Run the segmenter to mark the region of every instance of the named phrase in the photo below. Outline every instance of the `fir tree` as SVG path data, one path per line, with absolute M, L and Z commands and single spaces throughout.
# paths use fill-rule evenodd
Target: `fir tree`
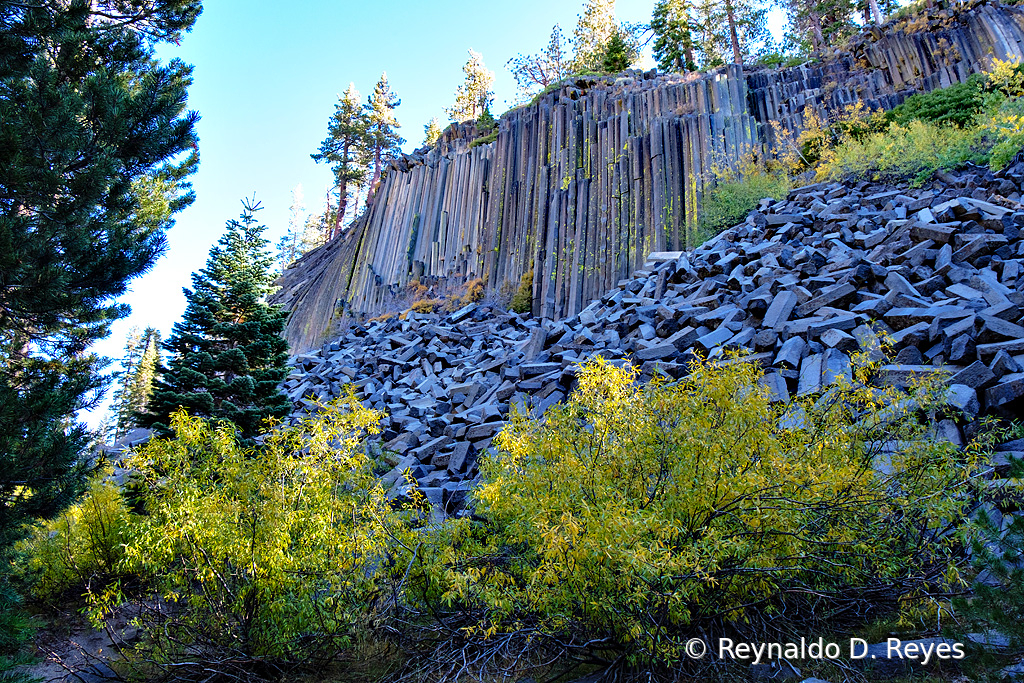
M 470 49 L 469 58 L 463 68 L 465 79 L 464 83 L 457 87 L 454 105 L 446 111 L 452 121 L 460 122 L 477 119 L 488 108 L 494 97 L 493 89 L 494 73 L 488 70 L 480 54 Z
M 690 13 L 690 0 L 659 0 L 655 5 L 650 27 L 654 34 L 653 54 L 660 68 L 665 71 L 694 71 L 697 67 L 694 59 L 693 40 Z
M 199 115 L 185 110 L 192 69 L 176 59 L 164 64 L 155 57 L 159 43 L 177 40 L 192 27 L 202 9 L 199 0 L 90 1 L 39 0 L 0 6 L 0 369 L 0 553 L 23 535 L 26 521 L 56 515 L 84 489 L 86 467 L 83 454 L 90 435 L 74 418 L 76 411 L 98 402 L 103 361 L 85 349 L 108 334 L 110 323 L 128 314 L 128 307 L 115 302 L 132 279 L 149 270 L 166 247 L 165 231 L 173 224 L 172 216 L 194 200 L 187 178 L 197 169 L 195 124 Z
M 432 146 L 436 144 L 442 133 L 439 121 L 437 117 L 433 117 L 424 127 L 425 134 L 424 143 L 425 146 Z
M 602 60 L 602 71 L 609 73 L 616 73 L 628 69 L 636 56 L 620 32 L 616 31 L 613 35 L 606 47 L 605 55 Z
M 135 416 L 145 409 L 152 390 L 160 360 L 159 348 L 160 344 L 160 332 L 150 326 L 141 332 L 136 326 L 129 332 L 122 364 L 123 369 L 118 388 L 114 395 L 112 410 L 114 426 L 113 434 L 115 439 L 121 438 L 136 426 Z
M 385 71 L 369 97 L 366 107 L 366 113 L 368 122 L 367 139 L 367 147 L 373 163 L 373 171 L 370 183 L 371 192 L 375 190 L 380 180 L 382 164 L 384 160 L 400 153 L 405 140 L 398 135 L 399 124 L 393 112 L 401 103 L 390 87 Z
M 291 404 L 278 388 L 287 373 L 287 345 L 282 336 L 287 312 L 265 303 L 272 284 L 272 258 L 266 250 L 268 242 L 262 236 L 266 226 L 257 224 L 255 214 L 261 207 L 253 201 L 245 199 L 240 219 L 227 221 L 226 232 L 211 250 L 206 266 L 192 277 L 193 287 L 184 291 L 188 302 L 182 321 L 176 324 L 165 348 L 172 356 L 150 399 L 148 412 L 139 416 L 140 423 L 167 434 L 170 414 L 182 407 L 192 415 L 230 420 L 246 439 L 256 435 L 267 418 L 285 416 Z
M 361 96 L 351 83 L 344 95 L 340 97 L 328 126 L 328 137 L 322 142 L 318 153 L 310 155 L 315 161 L 330 163 L 335 177 L 339 200 L 339 204 L 330 238 L 340 235 L 351 186 L 360 184 L 366 180 L 369 164 L 371 160 L 371 122 L 361 103 Z
M 798 41 L 809 44 L 815 54 L 820 54 L 830 46 L 850 35 L 856 30 L 853 17 L 856 6 L 853 0 L 787 0 L 785 6 L 791 26 L 795 28 Z

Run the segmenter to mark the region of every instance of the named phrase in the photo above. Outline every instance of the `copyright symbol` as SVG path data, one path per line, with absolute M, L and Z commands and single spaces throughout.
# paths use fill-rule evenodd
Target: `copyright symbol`
M 707 654 L 707 646 L 704 640 L 697 638 L 692 638 L 686 642 L 684 650 L 685 650 L 686 655 L 692 659 L 701 659 Z

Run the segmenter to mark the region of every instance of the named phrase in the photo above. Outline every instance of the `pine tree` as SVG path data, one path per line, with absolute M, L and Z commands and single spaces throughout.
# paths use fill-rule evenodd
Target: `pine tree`
M 188 307 L 164 347 L 172 356 L 150 399 L 148 412 L 139 416 L 140 423 L 167 434 L 170 414 L 181 407 L 194 415 L 231 421 L 245 439 L 255 436 L 268 417 L 282 417 L 289 412 L 290 403 L 277 387 L 287 374 L 287 344 L 281 335 L 288 313 L 264 301 L 272 285 L 272 258 L 266 249 L 268 242 L 262 236 L 266 226 L 257 224 L 255 213 L 262 207 L 252 200 L 244 200 L 240 219 L 228 221 L 225 233 L 211 250 L 206 266 L 192 277 L 193 288 L 185 291 Z
M 103 361 L 86 350 L 93 342 L 108 335 L 110 323 L 128 314 L 128 307 L 116 302 L 131 280 L 150 269 L 166 247 L 166 231 L 173 223 L 172 216 L 194 200 L 187 178 L 197 169 L 195 124 L 199 115 L 185 110 L 192 69 L 178 60 L 162 63 L 155 56 L 160 43 L 176 41 L 193 26 L 202 8 L 199 0 L 92 1 L 38 0 L 0 5 L 0 423 L 0 554 L 23 535 L 26 521 L 56 515 L 84 489 L 86 469 L 84 451 L 90 435 L 74 418 L 76 411 L 99 402 Z
M 697 67 L 694 58 L 694 45 L 690 14 L 690 0 L 658 0 L 655 6 L 650 27 L 654 34 L 653 52 L 660 68 L 665 71 L 694 71 Z
M 452 121 L 460 122 L 477 119 L 488 108 L 492 101 L 494 94 L 492 90 L 494 78 L 494 73 L 488 70 L 480 54 L 470 49 L 469 58 L 463 68 L 465 79 L 464 83 L 457 88 L 456 93 L 455 104 L 446 111 Z
M 112 407 L 115 439 L 120 438 L 136 426 L 135 416 L 145 410 L 152 390 L 160 360 L 159 348 L 160 344 L 160 332 L 149 326 L 143 332 L 134 326 L 128 334 L 118 388 L 114 395 Z
M 728 62 L 741 64 L 753 55 L 753 48 L 764 44 L 769 37 L 766 21 L 767 11 L 759 0 L 696 0 L 691 9 L 692 25 L 697 38 L 695 43 L 698 65 L 703 69 L 715 68 Z
M 340 96 L 328 126 L 328 137 L 321 143 L 319 152 L 310 156 L 317 162 L 329 162 L 335 177 L 339 200 L 339 206 L 330 236 L 331 240 L 340 234 L 351 185 L 365 182 L 371 157 L 371 123 L 362 105 L 359 93 L 351 83 L 344 95 Z
M 367 147 L 372 158 L 373 170 L 370 182 L 371 192 L 378 186 L 383 161 L 400 153 L 405 140 L 396 133 L 400 127 L 393 111 L 401 104 L 401 100 L 394 94 L 389 85 L 386 72 L 384 72 L 376 85 L 373 93 L 369 96 L 366 111 L 368 123 L 367 136 Z M 341 206 L 340 213 L 344 213 L 345 207 Z
M 564 41 L 560 26 L 556 24 L 553 28 L 549 43 L 545 50 L 535 55 L 526 55 L 520 54 L 509 60 L 506 66 L 517 81 L 520 98 L 525 100 L 535 92 L 544 89 L 569 75 L 569 64 L 563 46 Z
M 425 134 L 424 143 L 425 146 L 432 146 L 436 144 L 442 133 L 439 121 L 437 117 L 433 117 L 424 127 Z
M 587 0 L 583 11 L 578 17 L 578 21 L 571 40 L 574 53 L 572 68 L 573 73 L 594 72 L 602 70 L 608 44 L 619 29 L 615 19 L 615 0 Z
M 810 45 L 814 53 L 821 54 L 825 49 L 852 34 L 856 29 L 853 17 L 856 7 L 854 0 L 787 0 L 785 7 L 791 24 L 796 30 L 798 40 Z
M 607 73 L 617 73 L 628 69 L 636 57 L 633 51 L 620 32 L 616 30 L 606 47 L 605 54 L 602 59 L 601 70 Z

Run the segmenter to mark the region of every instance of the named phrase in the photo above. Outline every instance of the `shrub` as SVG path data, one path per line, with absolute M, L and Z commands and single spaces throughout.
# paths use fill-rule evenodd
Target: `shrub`
M 144 611 L 145 640 L 136 647 L 135 658 L 151 663 L 176 662 L 172 669 L 176 680 L 256 671 L 280 673 L 292 666 L 316 665 L 351 647 L 382 610 L 381 592 L 392 570 L 405 571 L 402 558 L 412 542 L 405 516 L 392 510 L 364 448 L 365 436 L 378 433 L 381 413 L 363 408 L 351 393 L 294 427 L 276 429 L 257 450 L 242 448 L 232 427 L 176 413 L 172 421 L 176 439 L 150 441 L 131 462 L 144 483 L 146 513 L 124 546 L 125 564 L 137 573 L 151 576 L 165 608 Z
M 1024 146 L 1024 97 L 1010 100 L 1005 100 L 979 123 L 980 133 L 991 147 L 989 154 L 989 163 L 993 170 L 1000 169 L 1010 162 Z
M 432 313 L 436 311 L 444 305 L 444 301 L 439 299 L 421 299 L 413 303 L 410 308 L 415 312 L 420 313 Z
M 134 576 L 124 565 L 124 545 L 128 542 L 139 523 L 139 516 L 131 512 L 117 485 L 108 478 L 109 469 L 95 475 L 83 500 L 55 519 L 38 525 L 31 536 L 19 546 L 24 561 L 20 569 L 23 580 L 29 582 L 32 596 L 45 601 L 56 601 L 72 590 L 77 593 L 99 591 L 112 582 Z
M 965 83 L 959 83 L 943 89 L 939 89 L 926 93 L 916 94 L 907 98 L 904 103 L 888 112 L 886 116 L 888 120 L 905 126 L 910 122 L 916 120 L 960 127 L 969 126 L 983 109 L 984 102 L 983 91 L 985 76 L 975 73 Z
M 463 305 L 480 302 L 484 299 L 485 291 L 485 280 L 481 278 L 476 278 L 466 283 L 465 290 L 465 294 L 461 297 L 460 302 Z
M 522 314 L 528 313 L 532 310 L 533 290 L 534 269 L 531 269 L 522 275 L 518 289 L 512 298 L 510 307 L 514 312 Z
M 762 198 L 784 199 L 791 187 L 791 182 L 785 169 L 778 167 L 770 169 L 764 164 L 757 163 L 749 156 L 744 158 L 736 169 L 727 168 L 716 171 L 717 183 L 704 197 L 701 206 L 696 243 L 702 243 L 727 228 L 742 222 Z
M 973 551 L 973 564 L 978 573 L 971 598 L 958 600 L 955 604 L 967 619 L 969 626 L 982 632 L 994 631 L 1009 637 L 1012 654 L 1024 652 L 1024 516 L 1019 511 L 1005 514 L 998 512 L 996 506 L 1002 502 L 1005 511 L 1005 493 L 993 495 L 990 490 L 983 498 L 988 506 L 979 510 L 965 534 Z M 1012 462 L 1009 478 L 1018 481 L 1024 477 L 1024 460 L 1019 459 Z
M 483 482 L 475 492 L 476 514 L 487 521 L 475 527 L 466 519 L 448 529 L 449 537 L 436 549 L 433 590 L 423 594 L 477 616 L 469 632 L 483 638 L 526 632 L 532 640 L 549 639 L 600 657 L 644 666 L 679 662 L 686 638 L 719 634 L 732 625 L 760 634 L 809 624 L 873 602 L 893 601 L 942 584 L 944 575 L 955 575 L 954 543 L 946 521 L 960 516 L 964 501 L 952 493 L 970 478 L 974 460 L 952 448 L 926 442 L 916 414 L 932 405 L 936 387 L 921 387 L 911 400 L 864 384 L 873 368 L 858 368 L 852 383 L 832 387 L 824 397 L 774 406 L 758 384 L 759 371 L 752 363 L 692 363 L 690 377 L 677 383 L 636 384 L 637 370 L 600 361 L 584 366 L 571 399 L 535 420 L 517 412 L 495 442 L 501 453 L 482 462 Z
M 917 186 L 927 180 L 939 169 L 953 169 L 968 162 L 985 163 L 988 158 L 988 147 L 980 137 L 977 129 L 958 129 L 913 119 L 906 126 L 894 122 L 885 131 L 871 134 L 861 140 L 850 139 L 824 153 L 817 169 L 818 179 L 860 178 L 886 182 L 908 181 Z

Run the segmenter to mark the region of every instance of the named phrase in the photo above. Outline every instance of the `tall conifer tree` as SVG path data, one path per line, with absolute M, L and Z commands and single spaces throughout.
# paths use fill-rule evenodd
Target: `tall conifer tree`
M 310 155 L 315 161 L 329 163 L 334 174 L 338 192 L 339 204 L 330 238 L 336 238 L 340 233 L 348 203 L 351 187 L 365 182 L 371 157 L 370 152 L 370 121 L 363 107 L 359 93 L 351 83 L 344 94 L 340 97 L 328 126 L 328 137 L 322 142 L 318 153 Z
M 164 249 L 173 214 L 190 204 L 194 198 L 187 180 L 197 167 L 195 124 L 199 115 L 185 110 L 192 69 L 176 59 L 164 64 L 155 57 L 159 43 L 177 40 L 192 27 L 202 9 L 200 0 L 36 0 L 0 3 L 0 554 L 22 535 L 30 519 L 53 516 L 74 500 L 84 487 L 86 431 L 74 418 L 76 411 L 97 402 L 103 361 L 86 350 L 95 341 L 108 335 L 111 322 L 128 314 L 127 306 L 115 303 L 131 279 L 150 269 Z
M 193 415 L 229 420 L 235 424 L 242 436 L 248 438 L 257 434 L 266 418 L 286 416 L 290 406 L 288 399 L 278 389 L 287 372 L 287 344 L 281 335 L 288 314 L 279 307 L 269 305 L 265 299 L 271 288 L 273 260 L 267 249 L 268 242 L 261 236 L 266 227 L 258 224 L 254 214 L 261 208 L 255 201 L 245 200 L 240 220 L 228 220 L 225 233 L 211 250 L 206 266 L 192 276 L 193 288 L 184 290 L 188 303 L 182 320 L 176 324 L 165 346 L 172 356 L 150 399 L 148 412 L 139 418 L 140 423 L 166 433 L 170 414 L 181 407 Z
M 371 192 L 375 189 L 380 179 L 383 160 L 401 153 L 401 145 L 406 141 L 398 135 L 399 123 L 395 117 L 394 111 L 402 102 L 391 89 L 385 71 L 382 75 L 369 98 L 365 108 L 368 123 L 367 134 L 367 148 L 372 161 L 372 175 L 370 181 Z
M 693 71 L 697 68 L 694 56 L 694 44 L 690 13 L 691 9 L 691 0 L 658 0 L 655 6 L 650 27 L 654 34 L 653 54 L 660 68 L 665 71 Z
M 469 58 L 463 68 L 465 76 L 464 83 L 457 87 L 454 105 L 446 111 L 452 121 L 461 122 L 478 119 L 488 108 L 494 97 L 493 87 L 494 73 L 487 68 L 481 55 L 470 48 Z
M 136 327 L 129 332 L 122 364 L 123 370 L 120 376 L 119 385 L 113 397 L 114 439 L 120 438 L 136 426 L 136 414 L 145 410 L 152 390 L 160 360 L 160 332 L 154 328 L 148 327 L 142 332 Z

